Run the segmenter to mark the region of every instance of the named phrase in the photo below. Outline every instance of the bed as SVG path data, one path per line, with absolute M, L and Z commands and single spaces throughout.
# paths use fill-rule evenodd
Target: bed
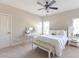
M 67 33 L 61 31 L 58 31 L 58 32 L 56 31 L 56 32 L 54 31 L 55 33 L 52 35 L 51 34 L 47 34 L 47 35 L 40 35 L 37 38 L 33 39 L 32 43 L 43 48 L 46 49 L 48 45 L 49 46 L 48 48 L 50 48 L 48 51 L 49 51 L 51 52 L 54 51 L 55 54 L 58 56 L 61 56 L 64 48 L 65 48 L 65 45 L 66 45 L 67 41 L 68 40 L 67 35 L 66 35 Z M 64 36 L 63 33 L 65 33 Z M 60 34 L 58 32 L 60 32 Z M 57 33 L 56 33 L 57 32 Z M 55 35 L 56 34 L 56 35 Z M 49 55 L 50 55 L 50 54 Z M 50 57 L 50 56 L 49 57 Z

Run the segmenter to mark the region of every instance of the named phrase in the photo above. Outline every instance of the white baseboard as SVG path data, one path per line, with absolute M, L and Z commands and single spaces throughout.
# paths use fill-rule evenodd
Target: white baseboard
M 21 42 L 17 42 L 10 45 L 11 46 L 15 46 L 26 42 L 24 41 L 19 41 Z
M 14 46 L 19 45 L 26 42 L 27 41 L 22 41 L 14 43 L 13 43 L 9 45 L 2 47 L 0 49 L 2 49 Z

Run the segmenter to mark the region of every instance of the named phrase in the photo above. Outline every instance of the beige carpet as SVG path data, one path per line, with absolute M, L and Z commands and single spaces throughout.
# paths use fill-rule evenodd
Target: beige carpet
M 33 51 L 32 49 L 32 45 L 29 43 L 25 43 L 15 46 L 9 47 L 4 49 L 0 49 L 0 58 L 47 58 L 48 57 L 47 52 L 44 51 L 36 47 L 33 48 Z M 60 57 L 54 57 L 57 58 L 79 58 L 79 48 L 71 46 L 66 46 L 66 47 L 63 52 L 63 55 Z M 51 57 L 53 58 L 52 54 Z

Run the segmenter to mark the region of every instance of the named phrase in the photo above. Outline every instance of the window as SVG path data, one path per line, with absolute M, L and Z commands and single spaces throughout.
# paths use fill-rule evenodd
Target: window
M 73 31 L 73 35 L 79 34 L 79 18 L 77 18 L 73 20 L 73 29 L 74 27 Z
M 43 21 L 43 23 L 41 22 L 37 24 L 36 28 L 36 32 L 40 34 L 49 34 L 49 29 L 50 25 L 49 21 Z
M 49 21 L 44 21 L 43 26 L 43 33 L 45 34 L 49 34 L 49 29 L 50 25 Z
M 42 23 L 40 21 L 36 26 L 36 32 L 39 34 L 43 33 L 42 32 Z

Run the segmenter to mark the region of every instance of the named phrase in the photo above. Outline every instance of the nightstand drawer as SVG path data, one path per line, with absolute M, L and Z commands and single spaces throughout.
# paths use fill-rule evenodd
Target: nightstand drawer
M 79 47 L 79 42 L 75 42 L 70 40 L 68 44 L 71 45 Z

